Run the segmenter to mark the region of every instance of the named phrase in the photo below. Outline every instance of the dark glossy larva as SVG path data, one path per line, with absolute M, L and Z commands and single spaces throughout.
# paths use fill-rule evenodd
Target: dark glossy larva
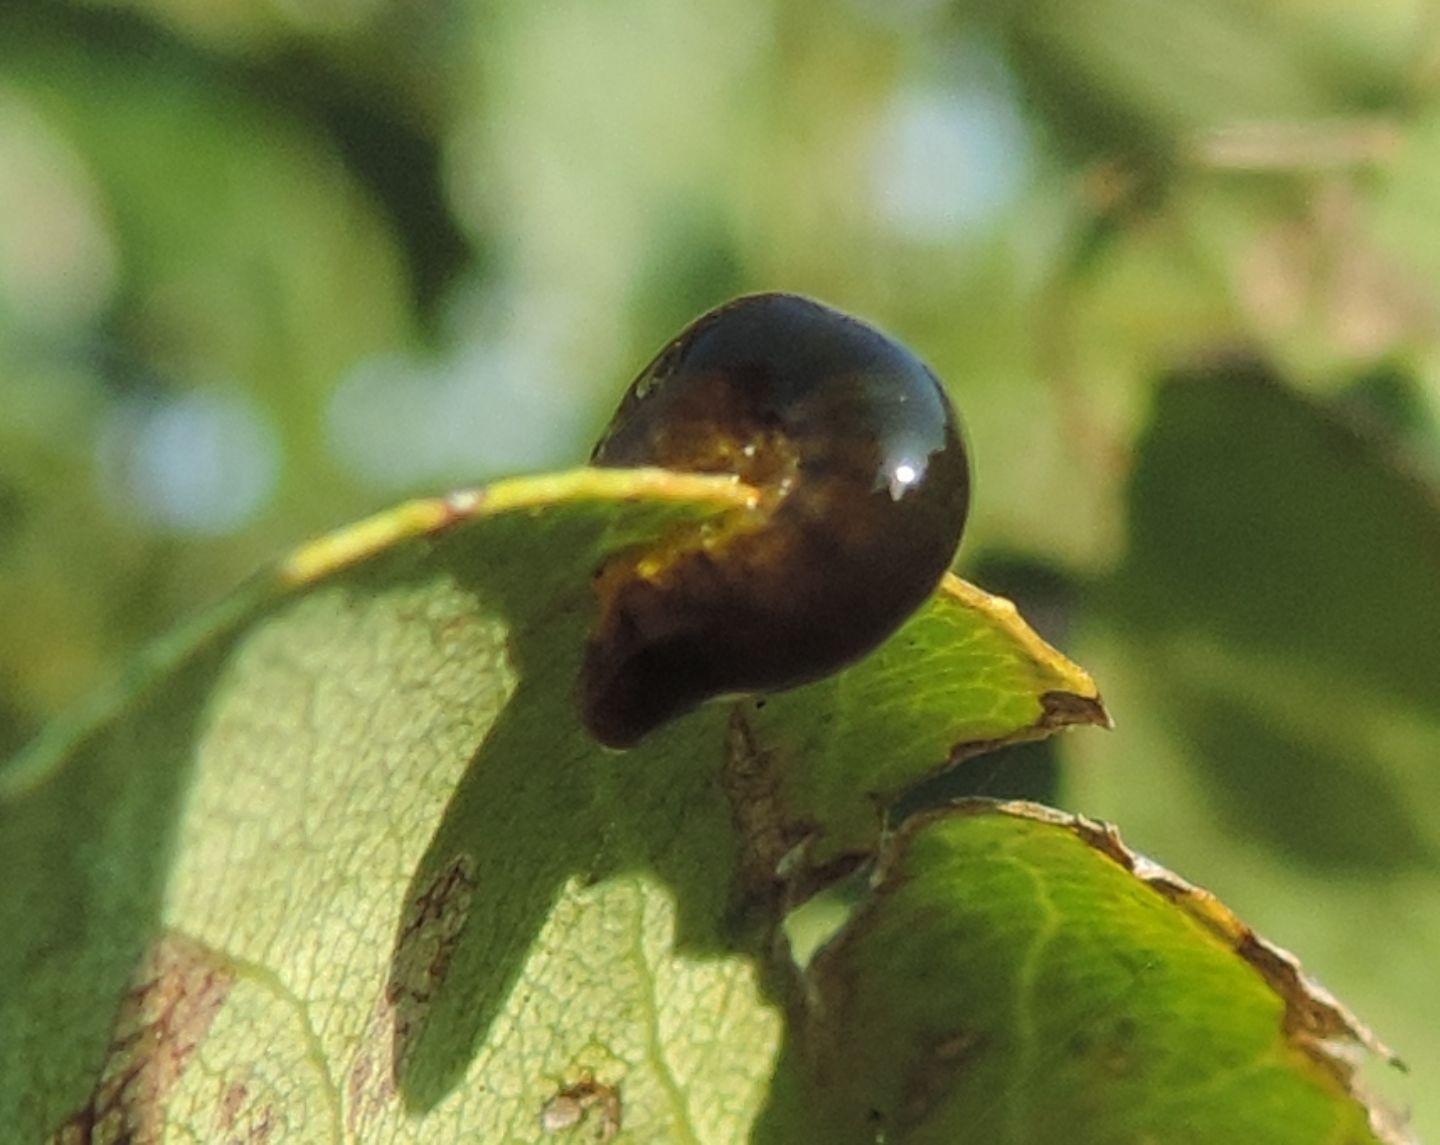
M 618 556 L 596 577 L 601 609 L 585 651 L 578 689 L 583 720 L 601 743 L 626 748 L 663 723 L 715 696 L 785 689 L 825 676 L 868 652 L 895 630 L 931 593 L 954 557 L 969 506 L 969 471 L 955 415 L 935 375 L 912 353 L 875 329 L 814 301 L 793 295 L 765 294 L 741 298 L 695 320 L 633 382 L 592 457 L 594 466 L 657 466 L 688 472 L 735 474 L 764 493 L 752 519 L 730 522 L 720 530 L 695 530 L 651 552 Z

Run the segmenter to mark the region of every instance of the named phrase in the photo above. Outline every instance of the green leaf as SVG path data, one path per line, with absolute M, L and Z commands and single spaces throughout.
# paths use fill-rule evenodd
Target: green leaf
M 872 655 L 850 670 L 794 692 L 750 701 L 742 710 L 743 723 L 736 750 L 774 778 L 774 805 L 781 810 L 788 839 L 806 844 L 806 860 L 816 867 L 875 850 L 883 811 L 914 785 L 959 761 L 1003 745 L 1041 738 L 1072 724 L 1108 725 L 1109 718 L 1088 674 L 1049 647 L 1021 621 L 1012 603 L 947 576 L 927 610 Z
M 1105 1145 L 1142 1141 L 1203 1145 L 1222 1141 L 1307 1144 L 1376 1142 L 1366 1111 L 1349 1091 L 1353 1050 L 1363 1044 L 1384 1052 L 1333 1000 L 1304 980 L 1291 957 L 1262 942 L 1212 897 L 1125 849 L 1112 828 L 1033 805 L 972 800 L 910 822 L 889 848 L 873 895 L 808 970 L 811 1021 L 793 1027 L 778 1099 L 768 1112 L 767 1128 L 792 1121 L 802 1105 L 813 1123 L 811 1139 L 834 1142 L 963 1141 Z M 760 1140 L 792 1140 L 782 1130 Z
M 606 554 L 746 503 L 748 491 L 726 479 L 588 469 L 415 503 L 305 547 L 190 632 L 157 650 L 130 681 L 0 773 L 0 1116 L 27 1140 L 62 1127 L 139 1137 L 171 1129 L 200 1139 L 259 1133 L 396 1140 L 529 1139 L 578 1118 L 600 1134 L 618 1118 L 632 1141 L 739 1140 L 762 1104 L 782 1034 L 762 932 L 779 920 L 757 874 L 781 855 L 762 826 L 805 829 L 853 848 L 875 840 L 878 807 L 862 824 L 853 805 L 801 773 L 834 764 L 858 778 L 867 752 L 873 762 L 888 759 L 859 713 L 872 709 L 896 735 L 893 753 L 863 798 L 883 798 L 960 748 L 1104 718 L 1092 682 L 1033 636 L 1010 608 L 954 582 L 854 675 L 773 701 L 762 714 L 744 704 L 714 704 L 660 731 L 623 756 L 602 750 L 579 727 L 572 695 L 578 659 L 593 611 L 588 574 Z M 752 783 L 754 755 L 737 744 L 816 743 L 815 754 L 789 754 L 784 787 L 792 803 L 771 821 L 766 783 Z M 845 743 L 815 728 L 851 728 Z

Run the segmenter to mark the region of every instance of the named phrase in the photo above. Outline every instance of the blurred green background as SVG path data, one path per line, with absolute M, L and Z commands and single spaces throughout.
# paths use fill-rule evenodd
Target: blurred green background
M 1218 893 L 1265 934 L 1290 947 L 1412 1063 L 1412 1081 L 1376 1078 L 1430 1135 L 1440 1135 L 1440 284 L 1440 10 L 1419 0 L 1108 0 L 977 3 L 918 0 L 739 0 L 704 6 L 664 0 L 4 0 L 0 29 L 0 756 L 122 666 L 132 651 L 296 541 L 413 494 L 581 462 L 629 377 L 690 316 L 740 291 L 778 288 L 809 293 L 878 322 L 920 352 L 948 382 L 969 426 L 978 492 L 961 571 L 1004 592 L 1098 676 L 1120 727 L 1064 740 L 1059 759 L 975 760 L 964 781 L 994 795 L 1026 789 L 1120 824 L 1130 842 Z

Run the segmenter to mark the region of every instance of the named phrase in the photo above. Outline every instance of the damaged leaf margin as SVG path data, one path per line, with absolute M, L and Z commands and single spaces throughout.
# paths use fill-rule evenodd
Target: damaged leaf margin
M 1212 893 L 1197 886 L 1126 845 L 1113 824 L 1023 801 L 990 802 L 976 799 L 956 804 L 951 813 L 960 815 L 998 813 L 1055 825 L 1071 831 L 1095 850 L 1107 856 L 1227 943 L 1241 959 L 1254 968 L 1286 1003 L 1286 1033 L 1340 1081 L 1349 1084 L 1360 1061 L 1359 1047 L 1404 1071 L 1405 1063 L 1325 988 L 1305 974 L 1297 957 L 1260 936 Z
M 1370 1053 L 1405 1068 L 1382 1042 L 1301 969 L 1294 957 L 1264 940 L 1214 897 L 1125 846 L 1113 826 L 1030 803 L 971 799 L 912 817 L 885 843 L 870 894 L 806 971 L 806 1020 L 795 1026 L 815 1073 L 809 1084 L 837 1088 L 843 1074 L 859 1080 L 836 1112 L 836 1126 L 868 1117 L 873 1128 L 899 1140 L 960 1131 L 996 1139 L 1098 1143 L 1153 1138 L 1181 1141 L 1262 1140 L 1280 1145 L 1338 1142 L 1414 1143 L 1405 1119 L 1369 1097 L 1356 1074 Z

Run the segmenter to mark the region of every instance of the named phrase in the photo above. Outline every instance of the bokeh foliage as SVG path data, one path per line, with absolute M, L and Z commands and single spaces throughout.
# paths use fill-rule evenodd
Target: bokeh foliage
M 8 1 L 0 9 L 0 755 L 121 666 L 139 645 L 224 592 L 282 546 L 406 494 L 579 461 L 628 375 L 666 335 L 701 308 L 747 288 L 804 290 L 879 322 L 918 350 L 948 380 L 969 424 L 979 495 L 962 565 L 1001 559 L 1044 587 L 1068 646 L 1103 679 L 1120 732 L 1065 745 L 1058 802 L 1121 821 L 1131 842 L 1215 890 L 1260 930 L 1291 946 L 1410 1060 L 1422 1095 L 1440 1080 L 1440 1006 L 1429 971 L 1440 945 L 1436 756 L 1440 753 L 1440 689 L 1434 670 L 1440 590 L 1440 20 L 1423 0 L 1015 3 L 741 0 L 718 9 L 652 0 L 257 3 L 252 0 Z M 1434 1102 L 1416 1124 L 1440 1133 Z

